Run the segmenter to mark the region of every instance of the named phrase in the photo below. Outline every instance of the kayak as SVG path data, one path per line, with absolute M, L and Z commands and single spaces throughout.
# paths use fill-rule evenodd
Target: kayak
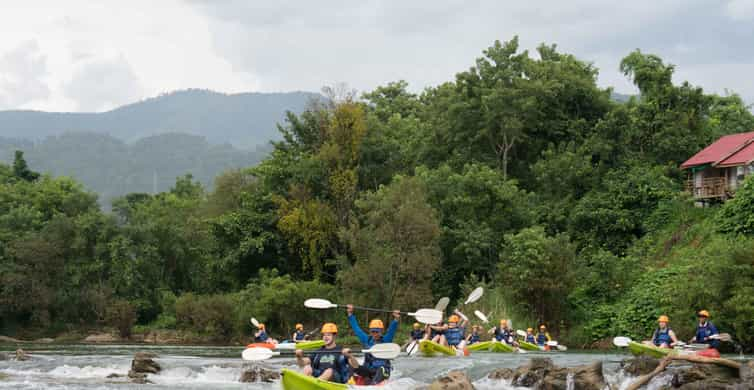
M 316 349 L 324 346 L 324 340 L 316 340 L 314 341 L 307 341 L 296 343 L 285 343 L 277 344 L 275 349 L 282 350 L 290 350 L 292 351 L 298 349 L 307 350 Z
M 274 349 L 276 348 L 278 344 L 268 343 L 253 343 L 247 345 L 246 348 L 261 348 Z
M 490 349 L 491 352 L 502 353 L 511 353 L 515 351 L 514 347 L 506 343 L 502 342 L 493 342 Z
M 524 341 L 519 341 L 519 347 L 524 350 L 531 351 L 539 351 L 541 350 L 539 346 L 535 344 Z
M 488 351 L 490 347 L 493 343 L 493 341 L 486 341 L 482 342 L 479 342 L 471 345 L 467 347 L 468 350 L 473 351 Z
M 348 385 L 321 380 L 317 378 L 305 375 L 302 373 L 288 369 L 282 369 L 282 377 L 281 381 L 283 390 L 338 390 L 349 389 Z
M 637 355 L 643 355 L 650 356 L 656 358 L 662 358 L 666 356 L 671 353 L 675 352 L 674 349 L 666 348 L 662 348 L 652 345 L 648 345 L 632 341 L 628 343 L 628 348 L 632 354 Z
M 421 352 L 426 356 L 434 356 L 437 354 L 443 354 L 449 356 L 456 356 L 456 350 L 428 340 L 422 340 L 419 347 Z

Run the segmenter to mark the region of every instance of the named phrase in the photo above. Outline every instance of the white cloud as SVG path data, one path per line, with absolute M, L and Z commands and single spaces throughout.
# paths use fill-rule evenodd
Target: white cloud
M 726 6 L 726 12 L 729 17 L 734 20 L 739 21 L 743 21 L 750 20 L 754 19 L 754 0 L 730 0 Z
M 45 56 L 41 54 L 37 42 L 32 40 L 21 44 L 0 57 L 0 108 L 11 108 L 23 105 L 29 102 L 47 98 L 51 92 L 42 79 L 47 73 L 47 65 Z
M 134 73 L 130 65 L 122 55 L 111 59 L 99 59 L 79 65 L 75 71 L 71 80 L 64 84 L 63 90 L 66 95 L 78 103 L 78 111 L 102 111 L 130 103 L 142 97 L 143 91 L 140 81 Z

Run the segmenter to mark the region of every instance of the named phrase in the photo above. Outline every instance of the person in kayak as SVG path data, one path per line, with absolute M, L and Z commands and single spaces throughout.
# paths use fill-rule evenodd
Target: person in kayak
M 343 349 L 337 345 L 335 341 L 338 331 L 336 324 L 332 323 L 325 323 L 321 330 L 323 340 L 325 345 L 313 352 L 311 358 L 305 357 L 303 351 L 299 349 L 295 351 L 296 359 L 298 366 L 303 368 L 303 373 L 308 376 L 313 376 L 322 380 L 339 383 L 346 383 L 350 377 L 350 368 L 347 360 L 351 350 Z
M 257 331 L 254 335 L 254 341 L 258 343 L 264 343 L 277 344 L 278 342 L 267 334 L 265 324 L 261 323 L 257 326 Z
M 413 328 L 411 332 L 410 333 L 410 337 L 409 342 L 415 341 L 418 342 L 424 339 L 425 337 L 425 332 L 420 323 L 417 322 L 413 324 Z
M 446 326 L 442 320 L 434 325 L 427 325 L 427 329 L 424 333 L 426 334 L 425 339 L 432 340 L 430 341 L 440 344 L 442 336 L 445 332 Z
M 482 330 L 481 326 L 477 325 L 473 325 L 471 333 L 466 337 L 466 345 L 472 345 L 481 341 L 480 334 Z
M 292 335 L 291 339 L 296 343 L 306 341 L 307 335 L 305 334 L 303 324 L 299 323 L 295 325 L 295 331 Z
M 460 350 L 464 349 L 466 342 L 464 337 L 466 321 L 461 322 L 461 319 L 458 315 L 454 314 L 448 318 L 448 323 L 445 327 L 444 332 L 440 338 L 440 344 Z
M 698 322 L 695 337 L 690 340 L 689 343 L 697 343 L 708 344 L 710 348 L 719 349 L 720 341 L 716 339 L 712 339 L 711 336 L 719 334 L 717 328 L 709 320 L 709 312 L 706 310 L 702 310 L 698 312 Z
M 551 341 L 552 339 L 547 330 L 546 326 L 542 323 L 539 328 L 539 332 L 536 336 L 536 344 L 541 347 L 545 346 L 547 342 Z
M 347 309 L 348 321 L 354 333 L 362 344 L 362 348 L 368 349 L 379 343 L 390 343 L 392 342 L 398 327 L 400 316 L 400 312 L 396 309 L 392 314 L 394 318 L 391 322 L 387 330 L 383 336 L 384 326 L 382 321 L 378 319 L 373 319 L 369 324 L 369 334 L 365 333 L 360 327 L 356 318 L 353 314 L 353 305 L 348 304 Z M 376 358 L 371 354 L 368 353 L 364 355 L 364 363 L 360 366 L 354 357 L 349 354 L 348 360 L 352 367 L 355 374 L 365 379 L 366 383 L 361 383 L 368 385 L 375 385 L 380 383 L 389 378 L 391 371 L 391 364 L 390 360 Z
M 533 333 L 533 328 L 529 327 L 530 328 L 527 328 L 526 334 L 525 341 L 532 344 L 536 344 L 536 339 Z
M 514 340 L 513 341 L 512 333 L 510 329 L 508 329 L 507 320 L 501 319 L 499 323 L 499 326 L 491 328 L 488 332 L 489 334 L 493 335 L 494 340 L 499 342 L 503 342 L 507 344 L 512 345 Z
M 678 341 L 678 340 L 674 332 L 669 326 L 669 317 L 666 315 L 661 315 L 658 319 L 658 328 L 654 332 L 651 340 L 643 342 L 644 344 L 657 346 L 663 348 L 670 348 L 674 346 Z

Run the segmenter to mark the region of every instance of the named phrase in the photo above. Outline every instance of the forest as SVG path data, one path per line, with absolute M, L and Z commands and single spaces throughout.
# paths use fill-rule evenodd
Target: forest
M 587 348 L 613 336 L 650 337 L 658 316 L 666 313 L 680 338 L 691 338 L 696 310 L 709 309 L 713 322 L 751 351 L 754 347 L 754 183 L 749 179 L 729 202 L 700 209 L 683 189 L 687 174 L 678 165 L 722 135 L 754 130 L 754 114 L 737 94 L 706 94 L 702 87 L 672 80 L 676 66 L 636 49 L 620 61 L 620 70 L 640 92 L 622 103 L 611 99 L 612 89 L 597 86 L 598 68 L 545 43 L 532 52 L 521 49 L 516 37 L 485 48 L 469 69 L 459 71 L 452 80 L 414 94 L 406 81 L 396 81 L 362 94 L 343 88 L 332 88 L 300 114 L 289 113 L 278 129 L 282 136 L 266 159 L 248 168 L 224 171 L 209 189 L 188 173 L 178 176 L 169 190 L 157 194 L 130 193 L 114 201 L 111 213 L 100 210 L 96 196 L 74 180 L 41 172 L 16 152 L 14 161 L 0 165 L 0 333 L 28 337 L 51 335 L 83 329 L 114 327 L 124 336 L 140 329 L 173 329 L 200 334 L 215 342 L 237 341 L 249 336 L 251 315 L 266 323 L 272 335 L 289 335 L 298 321 L 313 329 L 325 319 L 345 323 L 344 312 L 306 310 L 303 301 L 311 296 L 372 307 L 408 310 L 433 306 L 439 297 L 448 296 L 457 304 L 474 286 L 485 286 L 484 298 L 463 310 L 491 312 L 493 318 L 511 318 L 518 328 L 545 322 L 562 343 Z

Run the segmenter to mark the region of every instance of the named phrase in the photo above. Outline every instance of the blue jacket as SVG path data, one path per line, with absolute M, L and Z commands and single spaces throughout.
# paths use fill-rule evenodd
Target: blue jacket
M 534 344 L 536 343 L 536 339 L 534 335 L 532 333 L 530 336 L 528 333 L 525 339 L 526 342 Z
M 659 328 L 654 331 L 652 342 L 653 341 L 654 345 L 659 346 L 665 344 L 669 346 L 671 345 L 673 341 L 671 337 L 670 338 L 670 333 L 671 329 L 667 327 L 664 331 Z
M 719 348 L 720 341 L 711 339 L 706 340 L 709 336 L 714 335 L 719 333 L 716 327 L 710 322 L 708 320 L 704 326 L 697 324 L 696 334 L 695 338 L 697 343 L 704 343 L 708 344 L 713 348 Z
M 377 342 L 369 335 L 361 329 L 355 316 L 349 314 L 348 319 L 349 323 L 356 336 L 360 341 L 363 348 L 367 349 L 373 347 Z M 371 369 L 383 367 L 389 372 L 391 368 L 390 361 L 388 360 L 375 358 L 372 354 L 366 353 L 365 358 L 364 365 Z M 398 320 L 393 320 L 388 327 L 387 331 L 384 333 L 380 343 L 391 343 L 398 328 Z
M 303 331 L 296 331 L 294 340 L 300 341 L 298 340 L 304 340 L 306 335 L 305 334 Z
M 458 327 L 454 328 L 448 328 L 445 333 L 445 337 L 447 342 L 449 346 L 457 346 L 464 338 L 465 329 L 462 327 Z

